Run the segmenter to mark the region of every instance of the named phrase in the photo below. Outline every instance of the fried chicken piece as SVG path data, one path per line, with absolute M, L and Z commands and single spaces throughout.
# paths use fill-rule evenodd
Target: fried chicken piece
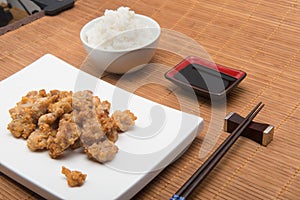
M 76 123 L 73 121 L 72 117 L 73 117 L 72 113 L 70 114 L 64 114 L 60 120 L 58 130 L 56 135 L 53 141 L 49 146 L 49 154 L 52 158 L 56 158 L 62 155 L 63 152 L 71 146 L 75 144 L 76 140 L 80 138 L 80 132 L 77 127 Z
M 38 121 L 38 129 L 31 133 L 27 140 L 27 144 L 28 148 L 32 151 L 40 150 L 49 148 L 50 143 L 52 143 L 57 132 L 59 115 L 58 115 L 54 113 L 48 113 L 41 116 Z
M 114 119 L 115 124 L 120 131 L 127 131 L 130 127 L 135 125 L 135 121 L 137 118 L 135 115 L 128 110 L 124 110 L 126 111 L 115 111 L 112 116 L 113 121 Z
M 109 115 L 110 103 L 107 101 L 100 102 L 96 101 L 94 101 L 95 105 L 96 117 L 97 115 L 98 120 L 102 127 L 102 130 L 106 133 L 110 132 L 114 126 L 114 122 L 112 118 L 109 117 Z M 96 97 L 95 99 L 97 99 Z
M 13 136 L 18 137 L 16 138 L 22 137 L 26 139 L 36 128 L 36 124 L 39 116 L 46 112 L 47 111 L 46 107 L 55 100 L 55 97 L 47 97 L 45 90 L 41 90 L 39 91 L 32 91 L 27 93 L 27 95 L 22 97 L 21 101 L 17 103 L 17 105 L 13 108 L 9 110 L 10 115 L 12 119 L 12 120 L 8 125 L 8 129 L 12 134 Z M 38 100 L 41 99 L 43 100 Z
M 135 121 L 137 118 L 135 115 L 128 110 L 124 110 L 126 111 L 115 111 L 112 116 L 109 120 L 109 122 L 101 122 L 105 124 L 104 128 L 105 127 L 110 127 L 110 129 L 107 129 L 107 131 L 106 135 L 109 140 L 113 142 L 116 142 L 118 139 L 119 132 L 123 132 L 128 130 L 130 127 L 135 125 Z
M 27 146 L 31 151 L 35 151 L 45 149 L 47 149 L 55 136 L 57 132 L 57 128 L 55 126 L 51 126 L 47 124 L 42 124 L 40 127 L 30 134 L 30 135 L 27 140 Z
M 55 138 L 57 134 L 58 121 L 61 116 L 66 113 L 68 113 L 72 111 L 72 105 L 71 107 L 72 102 L 70 94 L 69 93 L 65 92 L 60 92 L 64 94 L 68 94 L 70 95 L 64 95 L 64 98 L 60 99 L 61 100 L 53 104 L 50 104 L 48 110 L 51 112 L 41 116 L 38 120 L 38 129 L 31 133 L 27 140 L 27 145 L 30 150 L 34 151 L 44 149 L 49 149 L 51 144 L 55 142 Z M 61 98 L 61 95 L 57 94 L 55 94 L 55 96 L 60 96 Z
M 118 148 L 114 143 L 107 139 L 106 138 L 103 142 L 95 143 L 85 148 L 85 152 L 87 153 L 88 157 L 97 161 L 101 163 L 107 162 L 112 160 L 115 156 L 118 151 Z
M 57 98 L 57 96 L 48 96 L 50 97 L 45 97 L 36 99 L 36 100 L 33 104 L 31 110 L 32 113 L 31 114 L 32 118 L 36 121 L 37 120 L 43 115 L 46 113 L 47 113 L 49 105 L 55 102 Z
M 83 174 L 82 172 L 74 170 L 75 171 L 72 171 L 69 169 L 63 166 L 62 165 L 62 169 L 61 173 L 65 175 L 67 179 L 68 184 L 70 187 L 74 187 L 83 185 L 86 179 L 87 175 L 88 174 Z
M 10 114 L 12 118 L 12 121 L 8 124 L 7 128 L 11 133 L 14 137 L 18 138 L 22 137 L 26 139 L 35 129 L 36 128 L 36 124 L 34 120 L 32 118 L 30 114 L 30 108 L 23 106 L 25 107 L 16 107 L 9 110 Z
M 96 114 L 97 106 L 101 105 L 100 100 L 101 99 L 94 98 L 92 92 L 87 90 L 84 91 L 81 91 L 74 93 L 73 97 L 73 101 L 74 117 L 75 120 L 80 129 L 81 134 L 80 139 L 84 147 L 89 146 L 101 140 L 106 133 L 105 133 L 101 124 L 98 119 L 97 112 Z M 103 113 L 105 112 L 104 110 Z
M 101 102 L 98 97 L 93 96 L 92 92 L 88 91 L 82 91 L 80 92 L 76 92 L 73 97 L 74 113 L 76 113 L 75 120 L 78 124 L 80 128 L 81 132 L 80 140 L 89 158 L 93 159 L 101 163 L 109 161 L 113 159 L 118 150 L 117 146 L 111 141 L 116 141 L 117 137 L 117 133 L 114 127 L 115 122 L 109 116 L 110 102 L 106 101 Z M 108 133 L 112 133 L 107 137 L 106 134 Z M 109 141 L 108 137 L 111 139 Z

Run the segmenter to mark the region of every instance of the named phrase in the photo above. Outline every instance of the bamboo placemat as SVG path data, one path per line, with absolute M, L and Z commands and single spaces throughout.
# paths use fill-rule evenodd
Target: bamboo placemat
M 86 54 L 79 39 L 79 33 L 82 26 L 90 20 L 103 14 L 105 9 L 115 9 L 121 6 L 128 6 L 138 13 L 150 16 L 159 22 L 162 28 L 170 33 L 179 33 L 200 45 L 207 52 L 211 59 L 217 63 L 246 71 L 248 76 L 229 96 L 224 114 L 232 110 L 244 116 L 251 107 L 261 100 L 266 106 L 256 119 L 275 126 L 274 140 L 266 148 L 248 139 L 240 138 L 213 171 L 192 195 L 192 199 L 297 199 L 300 195 L 300 144 L 299 126 L 300 122 L 300 56 L 300 2 L 295 0 L 256 0 L 248 1 L 236 0 L 212 1 L 196 0 L 167 1 L 125 0 L 107 1 L 77 0 L 74 8 L 53 17 L 46 16 L 9 33 L 0 36 L 0 80 L 3 80 L 45 54 L 50 53 L 79 68 L 84 68 Z M 133 92 L 141 96 L 171 107 L 195 114 L 200 114 L 206 123 L 204 129 L 183 156 L 167 168 L 140 192 L 133 199 L 168 199 L 192 174 L 207 159 L 207 154 L 199 158 L 199 152 L 211 153 L 228 135 L 222 131 L 220 117 L 215 120 L 214 113 L 213 105 L 209 100 L 199 97 L 196 101 L 178 87 L 163 79 L 163 73 L 182 60 L 182 55 L 204 53 L 186 44 L 163 38 L 163 42 L 169 49 L 159 49 L 152 61 L 161 65 L 147 66 L 138 77 L 130 76 L 125 79 L 117 75 L 105 74 L 102 79 L 130 90 L 137 84 L 143 84 L 145 79 L 151 80 Z M 41 197 L 17 183 L 3 174 L 0 174 L 0 199 L 40 199 Z

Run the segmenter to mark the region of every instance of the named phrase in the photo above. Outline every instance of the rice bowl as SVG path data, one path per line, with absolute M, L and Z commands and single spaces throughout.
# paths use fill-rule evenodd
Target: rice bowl
M 156 21 L 144 15 L 136 14 L 128 8 L 122 7 L 115 11 L 106 10 L 104 16 L 99 17 L 87 23 L 82 29 L 80 33 L 80 37 L 83 44 L 88 55 L 88 57 L 99 70 L 121 74 L 138 70 L 151 60 L 157 47 L 160 34 L 160 26 Z

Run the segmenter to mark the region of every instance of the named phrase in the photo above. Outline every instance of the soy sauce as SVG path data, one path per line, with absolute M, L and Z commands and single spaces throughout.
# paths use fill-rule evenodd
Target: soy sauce
M 228 88 L 233 84 L 234 84 L 237 79 L 233 77 L 213 69 L 204 66 L 199 64 L 190 64 L 179 71 L 177 72 L 179 73 L 174 74 L 174 78 L 186 84 L 190 84 L 193 88 L 200 90 L 208 91 L 210 93 L 221 93 Z

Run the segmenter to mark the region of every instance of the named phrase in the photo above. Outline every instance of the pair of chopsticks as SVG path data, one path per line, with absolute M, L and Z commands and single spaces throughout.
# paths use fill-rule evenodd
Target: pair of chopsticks
M 255 106 L 252 110 L 241 123 L 231 134 L 206 161 L 188 180 L 170 199 L 171 200 L 186 200 L 188 197 L 193 191 L 204 179 L 209 173 L 217 164 L 225 154 L 235 142 L 255 117 L 263 107 L 265 105 L 260 102 Z

